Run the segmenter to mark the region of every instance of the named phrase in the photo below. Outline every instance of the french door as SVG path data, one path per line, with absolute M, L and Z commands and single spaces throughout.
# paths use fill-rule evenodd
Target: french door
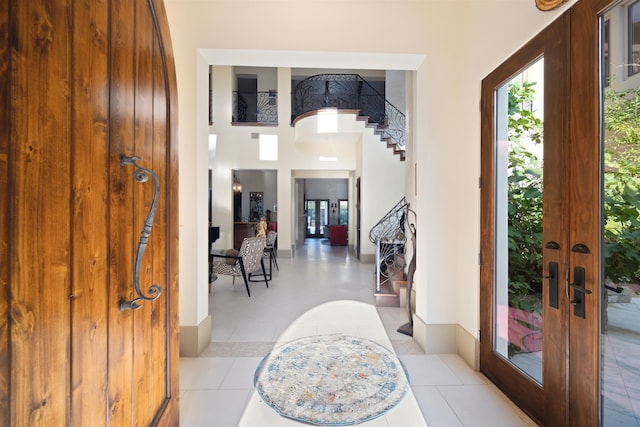
M 325 237 L 326 233 L 325 230 L 329 220 L 329 200 L 313 200 L 309 199 L 305 201 L 306 214 L 307 218 L 306 237 L 311 238 L 316 238 Z
M 599 345 L 601 246 L 600 163 L 597 73 L 597 19 L 592 18 L 593 1 L 583 0 L 561 16 L 482 81 L 481 300 L 481 370 L 517 404 L 541 424 L 551 426 L 596 426 L 599 419 Z

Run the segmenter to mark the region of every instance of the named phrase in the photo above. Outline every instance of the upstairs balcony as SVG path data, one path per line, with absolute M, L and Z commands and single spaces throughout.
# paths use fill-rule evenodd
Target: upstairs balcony
M 406 145 L 406 117 L 399 109 L 386 100 L 384 96 L 358 74 L 320 74 L 307 78 L 296 85 L 293 96 L 292 123 L 310 113 L 327 108 L 335 108 L 341 110 L 351 110 L 358 111 L 358 115 L 366 121 L 389 147 L 404 160 L 404 156 Z
M 277 126 L 278 122 L 278 99 L 276 91 L 234 91 L 232 95 L 232 113 L 233 111 L 232 124 L 235 125 L 270 126 Z
M 401 160 L 405 160 L 406 144 L 406 116 L 368 82 L 358 74 L 318 74 L 302 80 L 295 86 L 292 96 L 292 111 L 291 122 L 294 126 L 297 120 L 327 108 L 352 111 L 371 128 L 389 148 L 399 155 Z M 256 126 L 278 126 L 278 93 L 274 90 L 269 91 L 233 91 L 232 96 L 232 125 L 237 126 L 245 125 Z

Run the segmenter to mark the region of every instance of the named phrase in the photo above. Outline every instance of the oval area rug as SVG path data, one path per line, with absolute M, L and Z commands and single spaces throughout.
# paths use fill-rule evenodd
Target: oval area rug
M 255 373 L 255 386 L 262 399 L 282 416 L 312 425 L 339 426 L 358 424 L 379 417 L 400 402 L 408 390 L 407 377 L 401 363 L 394 353 L 376 342 L 357 337 L 334 334 L 307 337 L 292 341 L 277 348 L 263 359 Z

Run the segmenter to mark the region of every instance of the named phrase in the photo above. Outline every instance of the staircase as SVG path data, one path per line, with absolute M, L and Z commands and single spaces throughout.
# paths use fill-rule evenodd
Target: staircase
M 370 230 L 369 240 L 375 245 L 376 253 L 375 270 L 374 274 L 376 283 L 374 295 L 378 306 L 390 306 L 399 307 L 405 298 L 401 296 L 407 285 L 407 276 L 405 272 L 405 254 L 407 219 L 409 206 L 404 197 Z
M 334 108 L 342 110 L 355 110 L 359 120 L 366 121 L 366 126 L 373 128 L 374 132 L 395 154 L 399 156 L 401 161 L 405 161 L 406 145 L 406 116 L 389 102 L 372 86 L 358 74 L 320 74 L 306 78 L 297 84 L 294 91 L 294 102 L 292 120 L 293 124 L 308 113 L 317 111 L 327 108 Z
M 380 137 L 381 141 L 385 143 L 387 148 L 392 149 L 394 155 L 398 155 L 401 161 L 405 161 L 406 157 L 406 153 L 405 146 L 397 143 L 391 136 L 392 132 L 389 128 L 387 124 L 380 124 L 376 122 L 372 122 L 369 116 L 365 116 L 361 114 L 360 110 L 358 110 L 357 117 L 357 121 L 366 121 L 365 126 L 373 129 L 374 134 Z M 404 138 L 404 134 L 402 137 L 398 136 L 398 138 Z
M 407 277 L 406 274 L 403 270 L 399 270 L 393 277 L 388 280 L 385 280 L 380 286 L 380 290 L 376 289 L 374 293 L 376 304 L 377 306 L 390 307 L 401 307 L 406 300 Z

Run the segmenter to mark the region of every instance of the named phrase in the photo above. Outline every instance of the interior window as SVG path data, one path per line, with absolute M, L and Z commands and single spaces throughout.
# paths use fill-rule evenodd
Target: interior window
M 339 200 L 339 224 L 348 224 L 348 200 Z

